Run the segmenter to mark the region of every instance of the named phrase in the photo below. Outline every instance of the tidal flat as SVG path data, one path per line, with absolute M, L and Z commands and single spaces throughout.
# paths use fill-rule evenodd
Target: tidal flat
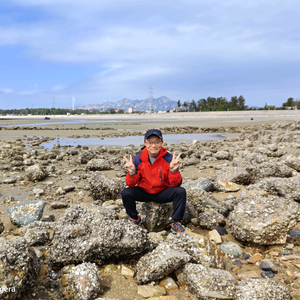
M 2 257 L 9 257 L 9 253 L 14 253 L 15 258 L 8 261 L 4 260 L 0 272 L 0 286 L 7 286 L 6 290 L 0 290 L 0 297 L 9 294 L 19 299 L 117 299 L 121 300 L 146 299 L 158 294 L 173 300 L 195 300 L 208 295 L 212 297 L 243 300 L 258 297 L 258 292 L 266 299 L 297 299 L 300 293 L 300 112 L 296 111 L 253 112 L 176 113 L 171 114 L 51 117 L 49 121 L 40 117 L 0 117 L 0 250 Z M 172 205 L 147 207 L 140 204 L 139 209 L 145 219 L 144 226 L 136 228 L 129 224 L 120 196 L 126 174 L 123 156 L 136 155 L 141 147 L 130 143 L 131 138 L 140 138 L 142 145 L 144 132 L 150 128 L 160 128 L 165 135 L 176 134 L 181 137 L 188 134 L 232 134 L 223 139 L 204 141 L 195 139 L 191 142 L 170 143 L 166 140 L 165 147 L 171 152 L 182 153 L 182 162 L 181 172 L 188 202 L 184 223 L 187 233 L 175 237 L 170 234 L 169 216 L 172 211 Z M 128 138 L 127 146 L 103 145 L 61 145 L 57 139 L 51 149 L 43 148 L 43 143 L 59 138 L 78 139 Z M 36 221 L 26 225 L 18 225 L 14 219 L 26 212 L 36 212 L 40 208 L 43 214 L 36 217 Z M 78 271 L 88 287 L 86 291 L 78 289 Z M 8 212 L 21 203 L 25 204 L 12 215 Z M 153 291 L 146 298 L 143 288 Z M 156 270 L 151 270 L 153 265 L 158 266 Z

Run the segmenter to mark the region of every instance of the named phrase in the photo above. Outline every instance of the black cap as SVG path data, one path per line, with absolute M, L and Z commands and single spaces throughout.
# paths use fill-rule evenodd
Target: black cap
M 163 139 L 163 137 L 161 131 L 157 129 L 151 129 L 147 131 L 144 137 L 144 140 L 146 140 L 149 136 L 154 135 L 155 135 L 160 138 Z

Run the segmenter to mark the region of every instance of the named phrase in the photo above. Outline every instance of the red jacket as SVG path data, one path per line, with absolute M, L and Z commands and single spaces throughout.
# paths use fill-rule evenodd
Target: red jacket
M 163 147 L 161 149 L 158 156 L 154 162 L 152 166 L 149 160 L 149 155 L 146 147 L 143 147 L 138 155 L 134 157 L 133 162 L 136 168 L 136 174 L 132 176 L 128 173 L 125 179 L 129 187 L 138 186 L 142 188 L 147 192 L 151 194 L 156 194 L 161 191 L 168 187 L 177 186 L 181 186 L 182 178 L 180 173 L 178 170 L 173 173 L 170 170 L 169 166 L 173 156 Z

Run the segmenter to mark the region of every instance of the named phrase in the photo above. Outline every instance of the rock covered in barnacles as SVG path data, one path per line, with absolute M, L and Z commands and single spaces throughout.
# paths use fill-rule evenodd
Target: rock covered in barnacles
M 251 176 L 244 168 L 238 167 L 226 167 L 216 172 L 212 178 L 214 185 L 215 189 L 221 192 L 230 192 L 237 191 L 241 189 L 242 185 L 246 185 L 250 183 L 251 181 Z
M 10 216 L 11 220 L 13 224 L 21 226 L 26 225 L 40 219 L 42 216 L 44 208 L 47 202 L 40 200 L 36 201 L 28 201 L 14 205 L 8 208 L 8 212 Z
M 65 212 L 59 221 L 59 224 L 69 225 L 73 225 L 89 223 L 98 223 L 105 220 L 118 220 L 117 213 L 113 210 L 105 207 L 92 204 L 81 203 L 79 204 L 70 206 Z
M 247 278 L 249 279 L 244 279 L 239 282 L 236 288 L 236 299 L 239 300 L 259 299 L 274 300 L 288 300 L 293 299 L 288 289 L 284 287 L 274 280 L 272 279 L 255 279 Z
M 230 272 L 224 270 L 208 268 L 198 264 L 187 263 L 183 268 L 183 272 L 186 283 L 190 291 L 194 294 L 200 299 L 235 299 L 236 281 Z
M 260 244 L 272 245 L 273 244 L 284 244 L 286 241 L 288 231 L 294 227 L 300 219 L 300 207 L 298 203 L 281 197 L 270 195 L 267 192 L 254 190 L 250 190 L 241 195 L 241 200 L 230 214 L 229 217 L 229 227 L 233 236 L 238 239 L 244 241 L 249 241 Z
M 192 204 L 195 208 L 198 213 L 205 211 L 205 209 L 212 209 L 217 211 L 222 214 L 225 214 L 228 210 L 228 209 L 224 202 L 221 201 L 217 199 L 207 192 L 204 191 L 199 189 L 198 191 L 193 190 L 189 191 L 187 191 L 187 198 L 188 202 Z
M 274 177 L 262 179 L 255 184 L 248 186 L 241 194 L 242 197 L 247 197 L 247 194 L 254 190 L 267 192 L 269 195 L 273 195 L 286 198 L 292 200 L 300 202 L 300 176 L 296 176 L 291 178 L 272 178 Z
M 258 166 L 254 172 L 255 183 L 256 182 L 262 178 L 273 177 L 285 178 L 289 178 L 295 176 L 295 170 L 284 164 L 277 162 L 264 162 Z
M 181 186 L 183 187 L 188 191 L 196 191 L 200 189 L 205 191 L 207 192 L 212 191 L 214 187 L 212 182 L 209 179 L 205 178 L 199 178 L 195 180 L 188 180 Z
M 68 281 L 71 292 L 70 293 L 71 295 L 74 294 L 75 298 L 81 300 L 86 300 L 95 299 L 101 288 L 100 283 L 101 276 L 98 268 L 96 264 L 87 262 L 76 266 L 76 267 L 72 268 L 68 276 Z
M 163 203 L 163 204 L 151 202 L 145 202 L 138 205 L 137 209 L 141 215 L 147 216 L 146 217 L 144 221 L 143 219 L 143 224 L 148 231 L 153 232 L 157 232 L 166 229 L 171 224 L 172 220 L 173 207 L 172 203 Z
M 25 239 L 21 237 L 6 238 L 2 237 L 0 240 L 0 299 L 18 299 L 34 281 L 37 277 L 39 273 L 41 265 L 33 249 L 28 247 Z
M 288 167 L 292 168 L 297 171 L 299 172 L 300 170 L 300 156 L 296 156 L 291 154 L 290 155 L 284 156 L 282 160 L 280 161 L 282 162 L 288 166 Z
M 86 164 L 91 160 L 96 157 L 96 155 L 94 151 L 92 150 L 88 150 L 84 152 L 79 155 L 79 160 L 81 164 Z
M 226 224 L 225 217 L 221 214 L 214 210 L 210 209 L 206 209 L 206 210 L 198 215 L 199 225 L 202 227 L 209 229 L 219 226 L 224 227 Z
M 148 238 L 145 230 L 138 226 L 132 224 L 126 220 L 115 220 L 108 214 L 97 212 L 96 208 L 90 208 L 84 204 L 67 209 L 65 214 L 58 223 L 52 242 L 53 246 L 53 258 L 56 264 L 66 264 L 92 261 L 101 264 L 107 259 L 114 258 L 133 256 L 142 252 L 148 244 Z
M 139 284 L 148 282 L 154 280 L 160 279 L 164 277 L 184 264 L 190 260 L 190 256 L 186 252 L 172 244 L 165 243 L 159 244 L 157 248 L 143 256 L 139 261 L 137 265 L 137 273 L 136 277 Z
M 47 229 L 29 228 L 28 228 L 24 236 L 28 245 L 30 246 L 39 245 L 43 245 L 48 242 L 49 242 L 50 238 L 50 233 Z
M 224 268 L 224 263 L 222 251 L 217 247 L 215 243 L 211 241 L 207 238 L 201 235 L 186 230 L 183 234 L 176 234 L 178 235 L 170 234 L 168 236 L 164 243 L 168 243 L 168 244 L 183 250 L 191 256 L 191 262 L 201 264 L 207 267 L 217 268 L 222 269 Z
M 110 170 L 111 168 L 111 167 L 109 162 L 103 159 L 93 159 L 89 161 L 86 166 L 86 169 L 91 171 L 95 171 Z
M 25 170 L 25 174 L 27 178 L 31 181 L 40 180 L 44 179 L 46 176 L 47 175 L 45 171 L 39 164 L 36 164 L 29 167 Z
M 111 179 L 105 176 L 103 173 L 96 171 L 88 180 L 92 195 L 95 200 L 102 199 L 100 200 L 111 199 L 116 199 L 119 195 L 125 186 L 125 184 L 124 180 L 116 179 Z

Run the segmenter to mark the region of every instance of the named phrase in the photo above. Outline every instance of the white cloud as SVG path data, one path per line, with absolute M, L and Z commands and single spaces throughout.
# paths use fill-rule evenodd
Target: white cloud
M 0 88 L 0 92 L 7 94 L 13 93 L 15 91 L 13 89 L 9 88 Z

